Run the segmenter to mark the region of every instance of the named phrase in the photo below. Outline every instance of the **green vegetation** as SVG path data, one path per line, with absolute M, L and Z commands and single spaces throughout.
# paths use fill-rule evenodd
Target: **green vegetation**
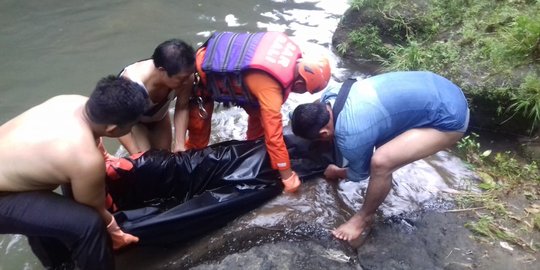
M 380 37 L 379 28 L 372 26 L 368 26 L 361 29 L 354 31 L 349 34 L 349 38 L 354 41 L 355 46 L 364 48 L 361 53 L 361 56 L 367 58 L 373 55 L 376 55 L 380 57 L 388 57 L 388 50 L 384 46 L 384 44 Z M 344 53 L 348 48 L 348 43 L 343 43 L 337 46 L 337 51 Z
M 499 116 L 498 122 L 520 122 L 523 129 L 531 134 L 540 126 L 540 0 L 427 0 L 423 1 L 405 0 L 352 0 L 351 8 L 361 13 L 364 24 L 348 34 L 348 39 L 337 46 L 338 53 L 345 55 L 351 51 L 359 52 L 355 56 L 363 59 L 374 60 L 382 63 L 383 71 L 402 70 L 432 70 L 452 80 L 462 87 L 473 104 L 479 100 L 483 102 L 488 101 L 491 105 L 482 105 Z
M 512 93 L 511 97 L 512 103 L 509 107 L 509 109 L 518 112 L 522 112 L 524 116 L 532 120 L 532 129 L 536 128 L 540 123 L 540 81 L 538 77 L 530 74 L 528 74 L 525 78 L 523 83 L 521 84 L 516 93 Z
M 535 251 L 540 250 L 539 238 L 540 240 L 540 205 L 536 204 L 540 198 L 540 175 L 538 164 L 534 161 L 520 160 L 510 152 L 494 153 L 490 150 L 482 151 L 481 146 L 477 141 L 478 135 L 474 133 L 463 138 L 456 146 L 456 153 L 472 166 L 479 177 L 481 192 L 463 192 L 457 196 L 459 210 L 472 211 L 478 219 L 465 225 L 478 235 L 490 240 L 500 240 L 509 242 L 528 250 Z M 518 205 L 525 205 L 521 207 L 508 203 L 509 198 L 525 200 Z

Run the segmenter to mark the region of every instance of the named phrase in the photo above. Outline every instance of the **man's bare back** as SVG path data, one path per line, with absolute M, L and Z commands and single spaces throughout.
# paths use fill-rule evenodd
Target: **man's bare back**
M 12 191 L 53 190 L 59 185 L 69 183 L 73 175 L 74 168 L 80 168 L 89 160 L 94 160 L 100 157 L 100 153 L 97 149 L 94 136 L 83 117 L 84 105 L 88 98 L 83 96 L 73 95 L 56 96 L 29 110 L 6 123 L 0 126 L 0 191 Z
M 141 117 L 147 106 L 146 98 L 139 85 L 127 79 L 110 75 L 100 79 L 89 97 L 74 95 L 65 95 L 54 97 L 30 109 L 0 126 L 0 234 L 21 234 L 27 236 L 32 250 L 47 269 L 63 269 L 67 265 L 74 264 L 79 269 L 114 269 L 114 257 L 111 251 L 137 242 L 139 238 L 123 232 L 112 215 L 105 207 L 105 167 L 104 158 L 98 146 L 101 137 L 119 137 L 125 135 Z M 51 191 L 62 184 L 70 184 L 73 200 Z

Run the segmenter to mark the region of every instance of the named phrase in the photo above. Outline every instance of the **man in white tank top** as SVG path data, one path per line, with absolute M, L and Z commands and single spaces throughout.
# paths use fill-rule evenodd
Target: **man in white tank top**
M 139 84 L 144 87 L 149 106 L 140 121 L 127 135 L 120 138 L 120 142 L 131 155 L 151 149 L 163 149 L 175 151 L 183 151 L 188 118 L 188 102 L 192 91 L 193 79 L 193 74 L 195 70 L 195 56 L 193 48 L 181 40 L 171 39 L 160 44 L 155 49 L 151 59 L 144 60 L 131 64 L 122 71 L 119 76 L 127 78 Z M 176 131 L 173 148 L 172 144 L 172 127 L 169 115 L 169 104 L 176 98 L 173 125 Z

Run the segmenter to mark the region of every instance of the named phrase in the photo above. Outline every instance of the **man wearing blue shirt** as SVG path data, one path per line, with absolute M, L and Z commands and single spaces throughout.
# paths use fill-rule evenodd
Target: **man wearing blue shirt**
M 338 150 L 348 162 L 346 169 L 330 164 L 325 172 L 325 177 L 330 180 L 337 179 L 348 179 L 352 181 L 358 181 L 370 178 L 365 200 L 360 210 L 348 221 L 333 231 L 334 236 L 339 239 L 346 240 L 353 244 L 370 228 L 376 211 L 391 189 L 393 172 L 404 165 L 431 155 L 454 144 L 462 137 L 468 126 L 469 112 L 467 101 L 460 88 L 445 78 L 430 72 L 414 71 L 410 72 L 393 72 L 375 76 L 353 83 L 348 94 L 344 98 L 343 108 L 339 111 L 332 110 L 341 87 L 329 86 L 321 98 L 320 102 L 300 105 L 294 110 L 291 121 L 294 134 L 309 139 L 334 140 Z

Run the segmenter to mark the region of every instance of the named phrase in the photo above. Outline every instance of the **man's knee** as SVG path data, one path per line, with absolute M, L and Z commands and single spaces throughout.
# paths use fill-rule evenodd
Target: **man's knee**
M 106 225 L 101 216 L 97 212 L 92 209 L 78 209 L 80 210 L 78 215 L 74 215 L 70 231 L 74 235 L 76 239 L 83 239 L 83 241 L 87 241 L 89 239 L 103 237 L 107 237 Z
M 377 153 L 375 153 L 371 159 L 370 168 L 371 174 L 384 174 L 391 173 L 394 166 L 395 165 L 391 164 L 391 159 L 383 154 Z
M 81 239 L 72 247 L 74 259 L 79 267 L 83 269 L 112 269 L 114 262 L 112 252 L 112 246 L 111 241 L 106 229 L 106 226 L 102 218 L 96 213 L 93 215 L 88 215 L 80 221 L 82 225 L 81 228 Z
M 454 145 L 456 143 L 464 136 L 464 132 L 451 132 L 451 138 L 449 138 L 449 142 L 450 146 Z

